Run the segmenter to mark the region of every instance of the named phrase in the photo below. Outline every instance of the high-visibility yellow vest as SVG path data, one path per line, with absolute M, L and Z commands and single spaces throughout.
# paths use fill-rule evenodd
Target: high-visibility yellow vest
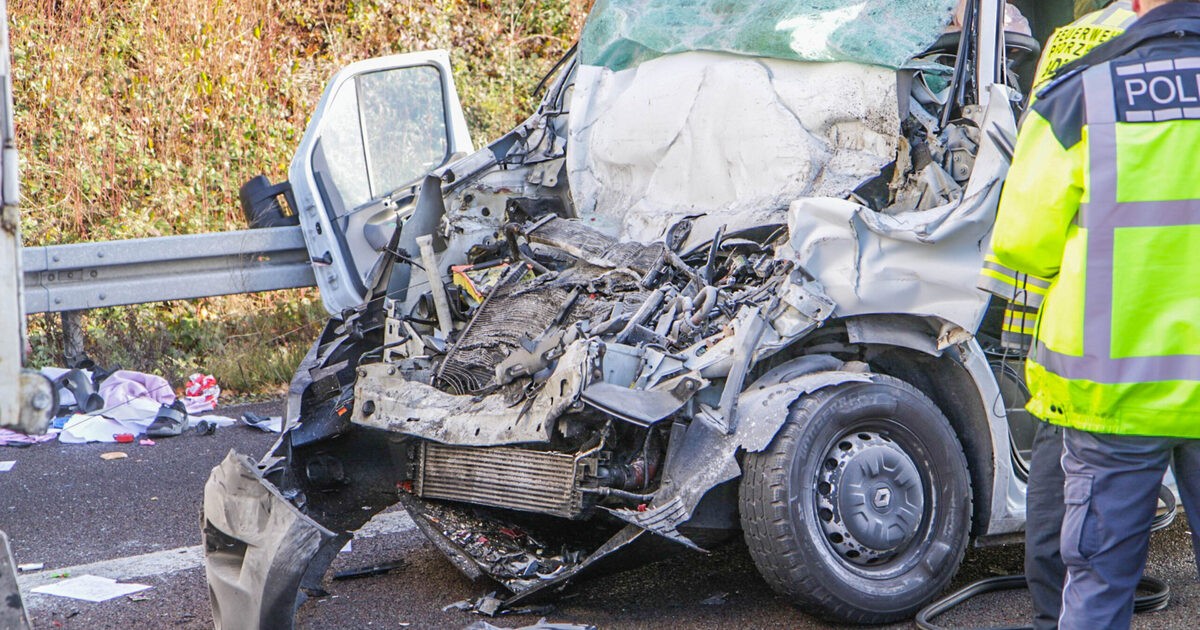
M 1034 93 L 1043 88 L 1060 68 L 1081 57 L 1098 45 L 1124 32 L 1138 18 L 1132 9 L 1132 3 L 1128 0 L 1122 0 L 1110 4 L 1106 7 L 1087 14 L 1067 25 L 1056 29 L 1045 45 L 1035 75 L 1033 86 Z
M 1023 353 L 1031 347 L 1037 311 L 1050 284 L 1049 280 L 1017 272 L 1002 265 L 991 252 L 986 257 L 977 285 L 981 289 L 1006 300 L 1001 332 L 1002 347 Z M 1047 42 L 1039 61 L 1033 82 L 1033 94 L 1043 88 L 1060 68 L 1084 55 L 1096 46 L 1124 32 L 1137 18 L 1128 0 L 1121 0 L 1088 14 L 1065 26 L 1056 29 Z
M 1032 395 L 1028 408 L 1033 414 L 1056 424 L 1102 433 L 1200 438 L 1200 168 L 1193 157 L 1200 154 L 1200 5 L 1182 3 L 1147 25 L 1155 9 L 1128 31 L 1130 36 L 1156 28 L 1163 32 L 1122 55 L 1079 72 L 1046 90 L 1024 120 L 1000 204 L 991 246 L 999 262 L 1011 268 L 1052 278 L 1037 323 L 1036 342 L 1025 370 Z M 1197 35 L 1175 36 L 1173 24 L 1164 18 L 1186 16 Z

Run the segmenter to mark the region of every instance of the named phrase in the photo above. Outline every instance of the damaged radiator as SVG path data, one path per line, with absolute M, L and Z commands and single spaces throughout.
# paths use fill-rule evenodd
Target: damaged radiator
M 415 493 L 422 498 L 441 499 L 574 518 L 582 513 L 582 495 L 576 481 L 591 460 L 577 460 L 574 454 L 538 451 L 509 447 L 458 447 L 425 442 L 420 449 L 419 468 L 414 487 Z
M 445 358 L 437 385 L 452 393 L 462 395 L 476 393 L 494 382 L 495 366 L 517 348 L 526 331 L 541 331 L 547 328 L 558 313 L 568 294 L 566 289 L 555 287 L 540 287 L 536 290 L 518 290 L 512 286 L 501 289 L 477 314 L 469 331 L 464 334 L 450 355 Z

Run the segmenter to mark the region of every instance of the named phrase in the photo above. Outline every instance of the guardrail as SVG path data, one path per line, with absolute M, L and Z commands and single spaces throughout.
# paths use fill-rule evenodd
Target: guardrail
M 200 234 L 22 248 L 22 257 L 26 314 L 77 311 L 112 306 L 314 286 L 315 279 L 301 229 L 297 227 L 279 227 Z

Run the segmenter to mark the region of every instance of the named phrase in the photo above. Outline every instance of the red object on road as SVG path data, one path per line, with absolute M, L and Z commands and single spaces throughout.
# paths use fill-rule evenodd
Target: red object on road
M 130 433 L 122 433 L 120 434 L 114 434 L 114 440 L 118 443 L 133 443 L 135 436 Z

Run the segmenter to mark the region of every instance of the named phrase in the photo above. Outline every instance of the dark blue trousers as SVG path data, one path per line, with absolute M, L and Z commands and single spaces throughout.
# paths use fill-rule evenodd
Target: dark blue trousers
M 1052 630 L 1057 627 L 1061 609 L 1062 590 L 1067 571 L 1060 554 L 1060 535 L 1064 514 L 1064 475 L 1061 464 L 1063 445 L 1062 428 L 1039 420 L 1032 448 L 1029 477 L 1026 495 L 1025 554 L 1025 573 L 1034 609 L 1033 627 L 1037 630 Z
M 1098 434 L 1066 428 L 1064 432 L 1062 465 L 1065 476 L 1064 496 L 1066 511 L 1061 530 L 1061 556 L 1067 568 L 1060 621 L 1060 628 L 1091 630 L 1130 627 L 1136 587 L 1144 569 L 1149 543 L 1149 529 L 1156 510 L 1158 489 L 1168 464 L 1174 459 L 1175 475 L 1183 504 L 1191 525 L 1194 553 L 1200 540 L 1200 440 Z

